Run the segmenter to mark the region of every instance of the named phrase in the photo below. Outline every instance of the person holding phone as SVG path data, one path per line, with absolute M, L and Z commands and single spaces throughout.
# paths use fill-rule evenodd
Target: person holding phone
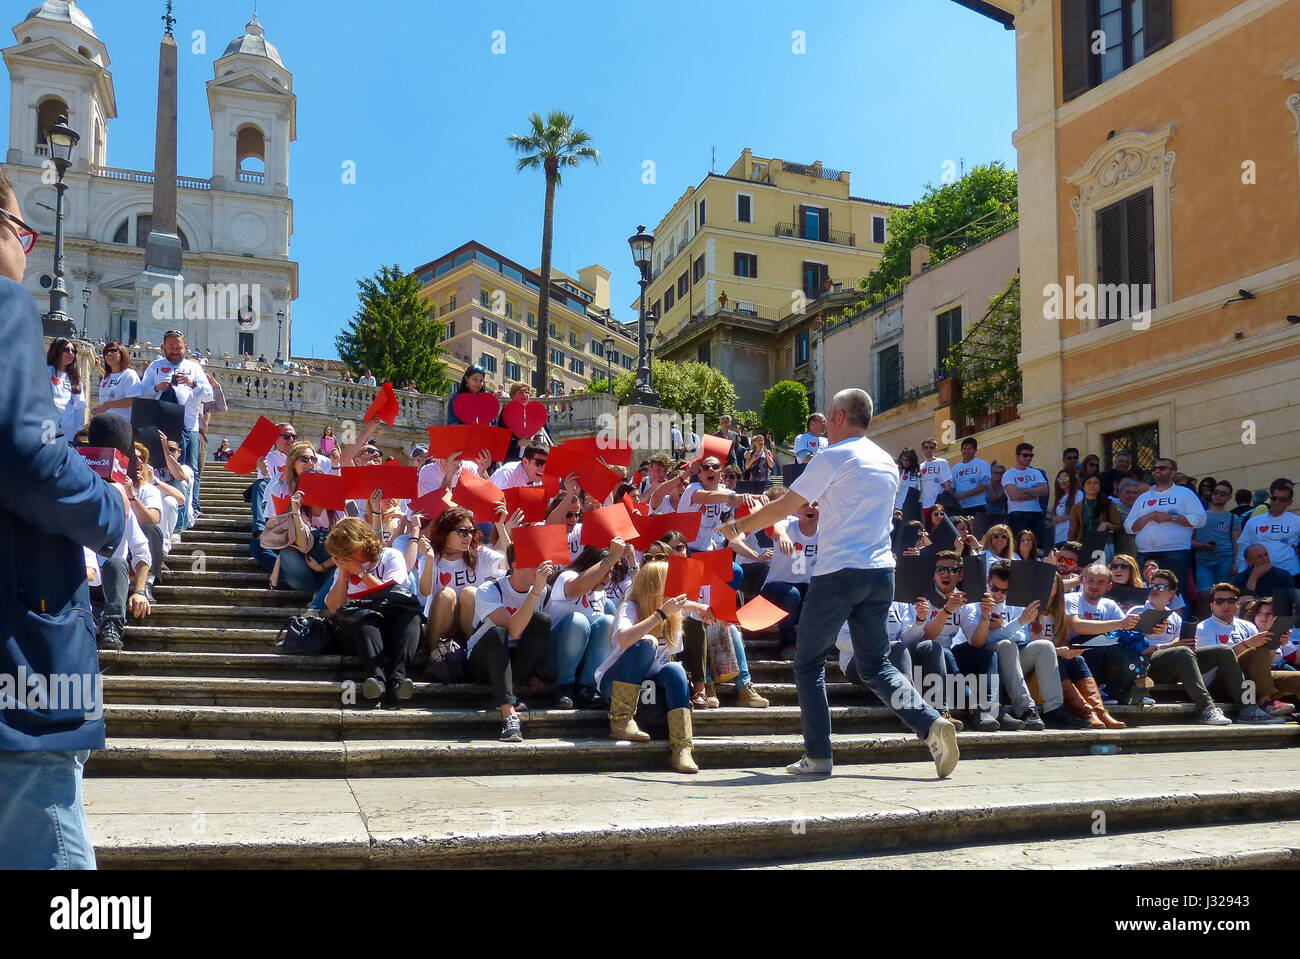
M 1195 636 L 1197 659 L 1203 672 L 1217 666 L 1219 671 L 1214 681 L 1222 693 L 1241 704 L 1235 722 L 1259 724 L 1284 722 L 1283 714 L 1271 714 L 1255 702 L 1270 703 L 1276 688 L 1269 673 L 1275 647 L 1281 644 L 1281 638 L 1267 633 L 1261 635 L 1254 625 L 1236 616 L 1240 593 L 1234 585 L 1219 582 L 1212 591 L 1212 617 L 1197 624 Z

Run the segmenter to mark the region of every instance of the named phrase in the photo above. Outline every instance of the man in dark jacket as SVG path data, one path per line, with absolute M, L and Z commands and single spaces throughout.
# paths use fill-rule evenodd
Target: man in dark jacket
M 101 480 L 67 442 L 52 442 L 58 421 L 45 370 L 41 320 L 32 297 L 20 284 L 35 235 L 22 221 L 13 189 L 0 171 L 0 342 L 7 343 L 7 360 L 0 374 L 0 868 L 94 868 L 95 860 L 81 801 L 82 772 L 90 750 L 104 747 L 105 738 L 100 683 L 83 546 L 97 553 L 112 551 L 124 536 L 126 517 L 125 491 Z

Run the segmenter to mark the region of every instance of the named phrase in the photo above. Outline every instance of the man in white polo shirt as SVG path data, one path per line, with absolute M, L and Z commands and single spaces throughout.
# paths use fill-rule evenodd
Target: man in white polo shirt
M 140 383 L 140 397 L 158 399 L 170 392 L 184 408 L 180 461 L 195 473 L 191 498 L 195 517 L 201 512 L 200 495 L 200 437 L 198 431 L 205 404 L 214 400 L 214 392 L 203 368 L 197 361 L 186 357 L 185 339 L 180 331 L 170 330 L 165 333 L 162 350 L 164 355 L 146 368 Z
M 1153 560 L 1159 568 L 1169 570 L 1177 576 L 1184 599 L 1191 602 L 1187 587 L 1192 580 L 1192 532 L 1204 526 L 1206 521 L 1206 510 L 1195 492 L 1172 482 L 1177 466 L 1174 460 L 1162 456 L 1152 467 L 1153 487 L 1137 497 L 1125 520 L 1125 530 L 1135 535 L 1139 567 Z
M 787 493 L 739 521 L 726 522 L 720 529 L 731 542 L 783 519 L 810 502 L 818 502 L 820 517 L 818 561 L 801 612 L 797 636 L 795 667 L 806 755 L 786 769 L 793 774 L 830 774 L 832 767 L 829 707 L 825 689 L 825 664 L 843 624 L 848 621 L 858 675 L 929 747 L 941 779 L 951 773 L 959 758 L 954 725 L 925 703 L 910 681 L 890 663 L 886 621 L 894 591 L 894 559 L 891 549 L 893 506 L 900 479 L 894 459 L 866 436 L 873 412 L 870 396 L 861 389 L 846 389 L 835 395 L 826 413 L 829 447 L 815 455 Z

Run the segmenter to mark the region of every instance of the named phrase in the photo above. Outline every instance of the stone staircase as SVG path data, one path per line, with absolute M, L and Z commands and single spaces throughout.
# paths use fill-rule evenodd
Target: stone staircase
M 606 847 L 621 865 L 666 864 L 664 845 L 677 849 L 705 828 L 681 806 L 712 779 L 764 789 L 790 788 L 780 767 L 803 753 L 792 668 L 775 658 L 775 633 L 746 638 L 755 685 L 773 704 L 764 710 L 727 707 L 728 686 L 720 687 L 724 708 L 695 714 L 696 756 L 703 774 L 686 778 L 667 772 L 667 743 L 621 744 L 609 741 L 603 712 L 549 710 L 550 691 L 541 692 L 524 721 L 524 744 L 498 743 L 499 719 L 485 686 L 417 683 L 415 700 L 401 710 L 383 711 L 347 702 L 360 665 L 350 656 L 296 657 L 276 653 L 276 633 L 309 599 L 304 594 L 267 589 L 267 576 L 247 555 L 249 515 L 241 494 L 248 480 L 209 467 L 204 477 L 205 516 L 169 557 L 170 575 L 154 589 L 158 602 L 146 625 L 129 625 L 121 652 L 102 652 L 109 744 L 88 764 L 87 803 L 103 866 L 510 864 L 562 865 L 574 858 L 574 850 Z M 981 799 L 1005 815 L 964 824 L 911 807 L 912 820 L 893 829 L 898 841 L 882 839 L 881 821 L 853 813 L 866 797 L 846 794 L 839 778 L 891 768 L 914 780 L 914 799 L 947 787 L 935 784 L 928 751 L 870 693 L 846 682 L 836 666 L 827 667 L 838 775 L 822 784 L 823 800 L 846 803 L 829 847 L 778 841 L 790 827 L 784 810 L 758 832 L 750 819 L 713 823 L 714 840 L 696 845 L 686 862 L 781 865 L 828 854 L 863 857 L 904 844 L 919 851 L 1008 837 L 1048 839 L 1060 834 L 1062 816 L 1020 808 L 1016 782 L 1001 782 L 1006 795 Z M 525 836 L 496 822 L 459 821 L 447 810 L 399 816 L 383 841 L 369 821 L 344 855 L 332 840 L 314 835 L 286 845 L 276 826 L 255 827 L 257 811 L 280 808 L 303 789 L 323 798 L 346 786 L 344 803 L 360 802 L 363 789 L 404 797 L 510 782 L 553 787 L 570 800 L 628 780 L 663 784 L 665 821 L 654 826 L 660 844 L 633 838 L 610 822 L 560 842 L 568 813 L 557 813 Z M 963 761 L 955 779 L 1028 777 L 1043 763 L 1094 768 L 1168 754 L 1180 776 L 1217 768 L 1243 750 L 1271 750 L 1300 744 L 1300 725 L 1208 727 L 1193 725 L 1190 703 L 1115 708 L 1130 729 L 959 735 Z M 1142 830 L 1279 818 L 1300 799 L 1300 777 L 1246 800 L 1240 786 L 1188 805 L 1151 803 L 1129 819 Z M 211 811 L 227 802 L 246 811 L 224 836 L 159 833 L 144 809 L 157 798 L 184 794 Z M 1125 756 L 1087 756 L 1098 745 L 1119 746 Z M 804 802 L 815 803 L 817 782 L 798 782 Z M 1193 774 L 1187 788 L 1193 793 L 1206 782 Z M 1058 805 L 1072 795 L 1068 773 Z M 447 832 L 428 838 L 435 824 Z

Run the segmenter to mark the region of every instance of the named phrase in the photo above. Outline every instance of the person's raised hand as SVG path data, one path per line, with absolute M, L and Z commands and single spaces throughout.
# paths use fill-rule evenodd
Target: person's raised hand
M 1034 599 L 1029 605 L 1025 607 L 1018 619 L 1022 625 L 1026 625 L 1035 620 L 1039 614 L 1040 608 L 1040 602 Z
M 369 494 L 368 503 L 371 511 L 377 514 L 382 512 L 383 493 L 381 489 L 375 489 Z
M 564 477 L 562 483 L 565 493 L 577 500 L 581 493 L 578 474 L 574 472 Z
M 929 619 L 931 607 L 929 601 L 924 597 L 918 597 L 914 604 L 916 619 L 918 623 L 923 623 Z
M 985 593 L 981 600 L 982 617 L 988 618 L 992 615 L 993 609 L 996 604 L 993 596 L 989 593 Z
M 481 475 L 486 476 L 490 469 L 492 461 L 492 455 L 489 449 L 483 448 L 475 458 L 475 462 L 479 469 Z
M 952 612 L 966 604 L 966 594 L 959 589 L 952 592 L 945 603 L 945 608 L 948 612 Z
M 554 564 L 548 561 L 543 563 L 536 567 L 533 588 L 538 589 L 545 587 L 554 570 Z
M 1155 576 L 1159 569 L 1159 566 L 1157 562 L 1153 560 L 1149 560 L 1144 564 L 1143 571 L 1144 578 L 1148 581 Z
M 622 558 L 626 551 L 627 546 L 624 540 L 620 537 L 615 536 L 610 542 L 608 558 L 612 564 L 617 564 Z
M 687 599 L 683 593 L 675 596 L 665 598 L 660 608 L 667 615 L 672 615 L 680 612 L 686 607 Z
M 495 522 L 503 523 L 509 518 L 509 511 L 504 501 L 499 501 L 494 504 L 494 510 L 496 517 Z
M 1138 625 L 1139 619 L 1139 614 L 1135 613 L 1128 613 L 1121 622 L 1120 628 L 1126 630 L 1132 630 Z

